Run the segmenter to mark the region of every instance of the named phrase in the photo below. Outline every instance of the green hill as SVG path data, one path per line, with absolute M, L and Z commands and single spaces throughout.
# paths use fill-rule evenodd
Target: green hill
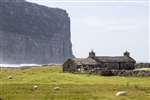
M 1 69 L 0 76 L 0 100 L 150 100 L 150 77 L 106 77 L 93 75 L 81 74 L 77 74 L 63 73 L 62 70 L 61 66 L 54 66 L 52 67 L 38 67 L 26 69 Z M 127 95 L 118 97 L 114 95 L 119 91 L 127 91 Z M 39 87 L 37 89 L 33 89 L 35 85 Z

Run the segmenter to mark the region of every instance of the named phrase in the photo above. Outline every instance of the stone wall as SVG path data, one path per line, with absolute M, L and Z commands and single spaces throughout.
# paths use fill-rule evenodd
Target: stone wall
M 150 68 L 150 63 L 138 63 L 134 66 L 137 68 Z
M 141 71 L 127 70 L 96 70 L 93 72 L 91 73 L 93 74 L 105 76 L 132 76 L 137 77 L 150 76 L 150 71 Z

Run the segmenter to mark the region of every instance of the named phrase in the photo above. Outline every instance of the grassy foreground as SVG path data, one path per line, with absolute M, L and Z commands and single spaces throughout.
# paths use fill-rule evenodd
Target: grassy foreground
M 150 77 L 105 77 L 92 75 L 74 74 L 67 73 L 63 73 L 62 70 L 61 66 L 54 66 L 52 67 L 41 67 L 26 69 L 1 69 L 0 74 L 0 100 L 150 100 Z M 119 97 L 115 96 L 116 92 L 118 92 L 119 91 L 126 91 L 129 93 L 125 96 L 121 96 Z M 35 85 L 39 86 L 38 87 L 37 89 L 33 89 L 34 84 Z M 60 87 L 59 88 L 58 90 L 53 89 L 56 87 Z M 12 79 L 7 78 L 12 75 Z

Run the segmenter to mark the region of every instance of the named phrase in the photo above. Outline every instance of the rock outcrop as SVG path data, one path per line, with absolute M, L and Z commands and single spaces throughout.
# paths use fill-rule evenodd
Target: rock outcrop
M 0 63 L 7 64 L 29 64 L 34 63 L 39 64 L 60 63 L 61 63 L 68 58 L 72 58 L 73 56 L 72 52 L 72 48 L 70 32 L 70 19 L 66 11 L 58 8 L 50 8 L 32 3 L 27 2 L 24 0 L 0 0 Z

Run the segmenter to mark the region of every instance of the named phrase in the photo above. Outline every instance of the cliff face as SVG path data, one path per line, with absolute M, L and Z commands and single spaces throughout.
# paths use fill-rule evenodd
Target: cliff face
M 12 2 L 3 2 L 6 0 L 0 0 L 0 63 L 14 64 L 35 63 L 43 64 L 54 63 L 61 63 L 68 58 L 72 58 L 73 56 L 72 51 L 72 47 L 70 38 L 70 19 L 66 11 L 61 9 L 55 8 L 50 8 L 27 2 L 23 0 L 19 0 L 22 2 L 18 2 L 18 0 L 9 0 Z

